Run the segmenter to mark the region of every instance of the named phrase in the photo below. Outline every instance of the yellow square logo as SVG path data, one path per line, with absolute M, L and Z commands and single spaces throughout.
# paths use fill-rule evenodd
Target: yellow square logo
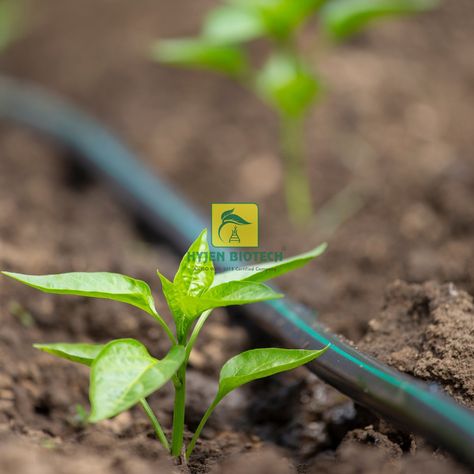
M 254 203 L 212 203 L 211 217 L 212 223 L 212 245 L 215 247 L 258 247 L 258 206 Z

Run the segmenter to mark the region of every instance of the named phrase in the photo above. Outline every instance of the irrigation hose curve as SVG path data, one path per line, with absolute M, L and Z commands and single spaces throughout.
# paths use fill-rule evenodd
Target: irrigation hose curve
M 390 420 L 402 428 L 419 433 L 435 444 L 446 449 L 466 464 L 474 468 L 474 412 L 459 405 L 435 384 L 422 383 L 383 364 L 345 343 L 317 322 L 315 312 L 286 298 L 281 300 L 250 305 L 243 310 L 251 319 L 266 331 L 289 346 L 319 349 L 330 343 L 331 347 L 322 357 L 308 364 L 308 368 L 319 377 L 360 404 Z M 121 141 L 101 124 L 64 101 L 34 85 L 5 77 L 0 77 L 0 119 L 21 123 L 52 137 L 75 151 L 72 156 L 94 173 L 102 176 L 137 215 L 145 219 L 150 229 L 182 253 L 208 222 L 166 183 L 149 171 Z

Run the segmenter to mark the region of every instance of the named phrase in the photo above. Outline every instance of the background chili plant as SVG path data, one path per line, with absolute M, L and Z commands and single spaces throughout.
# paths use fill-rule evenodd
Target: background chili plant
M 117 339 L 106 344 L 66 343 L 34 344 L 36 348 L 65 359 L 90 366 L 90 385 L 89 394 L 91 410 L 86 420 L 93 423 L 113 417 L 137 404 L 141 405 L 149 418 L 162 445 L 176 457 L 184 455 L 188 459 L 207 420 L 220 401 L 233 390 L 251 381 L 298 367 L 320 356 L 327 348 L 320 350 L 308 350 L 272 348 L 249 350 L 229 359 L 221 369 L 218 389 L 214 400 L 206 411 L 186 450 L 182 449 L 185 420 L 186 382 L 186 367 L 195 342 L 204 324 L 214 308 L 258 302 L 283 297 L 263 282 L 300 267 L 321 254 L 325 249 L 325 243 L 311 251 L 282 261 L 262 264 L 254 271 L 246 269 L 230 271 L 216 275 L 209 252 L 207 231 L 203 230 L 184 256 L 172 282 L 158 271 L 163 292 L 175 324 L 174 333 L 156 309 L 150 288 L 147 283 L 124 275 L 104 272 L 76 273 L 37 276 L 6 272 L 2 274 L 47 293 L 77 295 L 115 300 L 135 306 L 152 316 L 163 328 L 171 343 L 170 351 L 161 359 L 153 358 L 142 343 L 134 339 Z M 172 380 L 175 390 L 175 396 L 171 446 L 161 426 L 145 398 Z
M 17 38 L 21 32 L 21 15 L 24 8 L 24 0 L 0 0 L 0 51 L 6 47 L 11 42 Z
M 321 95 L 323 85 L 313 66 L 313 58 L 319 45 L 303 49 L 298 45 L 297 36 L 311 20 L 316 18 L 322 31 L 321 43 L 338 44 L 377 20 L 425 11 L 438 5 L 439 0 L 224 0 L 223 4 L 210 11 L 204 19 L 200 35 L 195 38 L 160 40 L 153 49 L 153 55 L 156 60 L 172 65 L 208 69 L 224 74 L 236 80 L 252 91 L 278 114 L 280 126 L 280 147 L 284 165 L 286 203 L 291 217 L 298 223 L 306 222 L 313 213 L 309 181 L 307 177 L 304 147 L 304 123 L 309 111 Z M 270 51 L 262 64 L 252 65 L 244 45 L 254 40 L 267 40 L 270 44 Z

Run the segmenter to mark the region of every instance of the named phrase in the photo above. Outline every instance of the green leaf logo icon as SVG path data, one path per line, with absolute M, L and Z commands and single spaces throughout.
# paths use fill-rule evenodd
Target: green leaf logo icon
M 224 211 L 221 215 L 221 223 L 218 229 L 218 235 L 222 242 L 223 240 L 221 233 L 222 229 L 228 224 L 234 224 L 234 229 L 230 238 L 228 242 L 236 241 L 240 241 L 237 231 L 237 226 L 250 224 L 252 223 L 244 219 L 238 215 L 234 213 L 235 208 Z

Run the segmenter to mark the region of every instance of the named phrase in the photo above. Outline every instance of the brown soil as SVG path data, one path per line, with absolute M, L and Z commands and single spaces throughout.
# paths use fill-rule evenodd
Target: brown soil
M 472 1 L 457 0 L 434 13 L 374 30 L 322 60 L 320 68 L 332 89 L 308 124 L 311 176 L 316 208 L 349 183 L 367 204 L 332 235 L 330 251 L 317 263 L 281 281 L 290 296 L 320 311 L 320 319 L 355 342 L 361 338 L 363 347 L 397 368 L 441 384 L 464 404 L 473 407 L 471 300 L 462 290 L 473 293 L 474 173 L 472 150 L 472 110 L 474 67 L 470 46 L 474 38 Z M 117 130 L 155 171 L 162 173 L 207 213 L 209 201 L 258 201 L 261 210 L 262 248 L 294 253 L 319 242 L 325 233 L 325 220 L 320 218 L 311 232 L 292 229 L 285 218 L 274 118 L 245 92 L 226 81 L 204 73 L 170 70 L 149 62 L 144 52 L 155 37 L 191 34 L 197 30 L 198 20 L 212 2 L 172 1 L 42 0 L 41 6 L 31 3 L 33 13 L 27 34 L 2 55 L 1 70 L 36 81 L 71 98 Z M 138 409 L 98 426 L 81 427 L 75 415 L 75 404 L 87 404 L 87 370 L 33 351 L 33 341 L 102 341 L 119 337 L 139 337 L 159 356 L 166 348 L 164 339 L 152 321 L 130 308 L 108 302 L 46 295 L 0 279 L 0 473 L 41 472 L 99 473 L 186 470 L 170 464 L 155 440 L 144 416 Z M 303 370 L 254 385 L 230 397 L 210 420 L 191 466 L 191 472 L 315 472 L 354 473 L 463 472 L 456 463 L 409 433 L 401 433 L 365 412 Z M 155 268 L 171 275 L 177 259 L 159 243 L 148 243 L 102 186 L 85 181 L 64 165 L 64 151 L 19 129 L 3 125 L 0 131 L 0 268 L 33 273 L 87 270 L 120 271 L 148 281 L 158 289 Z M 222 313 L 211 320 L 192 360 L 188 411 L 189 429 L 193 429 L 213 393 L 218 369 L 227 358 L 252 344 L 253 337 Z M 171 389 L 162 390 L 150 399 L 165 427 L 171 424 Z M 456 286 L 394 284 L 389 290 L 384 310 L 379 314 L 384 288 L 397 277 L 413 282 L 452 281 Z
M 388 287 L 385 306 L 380 316 L 369 322 L 369 330 L 359 346 L 383 361 L 419 378 L 438 382 L 458 401 L 472 408 L 474 407 L 474 317 L 472 297 L 466 293 L 457 289 L 453 284 L 439 285 L 432 283 L 421 285 L 409 285 L 399 281 Z

